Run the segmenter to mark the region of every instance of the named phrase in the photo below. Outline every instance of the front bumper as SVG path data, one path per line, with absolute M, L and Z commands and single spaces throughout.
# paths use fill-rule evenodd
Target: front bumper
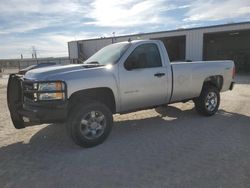
M 33 101 L 29 99 L 24 95 L 23 88 L 24 81 L 20 75 L 12 74 L 9 78 L 7 92 L 7 100 L 10 113 L 12 121 L 15 127 L 19 129 L 24 128 L 28 126 L 36 125 L 46 123 L 55 123 L 64 121 L 67 117 L 67 100 L 63 101 L 62 100 L 58 101 Z
M 60 122 L 66 119 L 67 117 L 67 103 L 65 102 L 54 102 L 50 101 L 48 105 L 48 103 L 42 104 L 43 103 L 33 104 L 23 103 L 23 107 L 17 111 L 22 116 L 25 123 L 33 123 L 37 124 L 48 123 L 53 123 Z

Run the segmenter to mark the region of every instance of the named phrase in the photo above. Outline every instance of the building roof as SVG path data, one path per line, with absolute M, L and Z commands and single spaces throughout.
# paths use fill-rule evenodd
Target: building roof
M 217 25 L 205 26 L 190 28 L 182 28 L 173 30 L 161 31 L 145 33 L 141 33 L 125 35 L 116 36 L 115 38 L 124 37 L 131 37 L 140 35 L 141 36 L 151 34 L 157 34 L 173 32 L 187 31 L 194 30 L 204 29 L 213 28 L 228 26 L 234 26 L 239 25 L 250 24 L 250 21 L 246 21 L 248 22 L 229 23 Z M 77 41 L 85 41 L 98 40 L 107 39 L 111 39 L 114 37 L 103 37 L 99 38 L 86 39 L 80 40 L 74 40 Z M 74 41 L 69 41 L 72 42 Z

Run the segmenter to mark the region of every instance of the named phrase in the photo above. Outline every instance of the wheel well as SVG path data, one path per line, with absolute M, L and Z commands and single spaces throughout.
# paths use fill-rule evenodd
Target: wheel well
M 211 76 L 205 79 L 203 84 L 203 88 L 205 85 L 212 85 L 216 87 L 217 89 L 218 87 L 219 92 L 222 88 L 223 84 L 223 77 L 220 75 L 216 75 L 218 76 Z
M 73 93 L 69 99 L 69 108 L 68 106 L 69 112 L 74 106 L 74 105 L 80 102 L 84 102 L 87 100 L 94 100 L 100 102 L 104 104 L 110 109 L 112 113 L 114 113 L 116 112 L 116 108 L 114 95 L 111 89 L 109 88 L 104 87 L 102 88 L 96 88 L 81 90 L 74 93 Z

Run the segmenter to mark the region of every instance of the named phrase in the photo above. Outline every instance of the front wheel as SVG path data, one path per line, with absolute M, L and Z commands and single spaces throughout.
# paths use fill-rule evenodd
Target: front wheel
M 111 112 L 104 104 L 97 102 L 93 101 L 85 104 L 79 105 L 71 112 L 68 122 L 68 130 L 74 142 L 79 145 L 83 147 L 92 147 L 100 144 L 104 142 L 104 141 L 108 136 L 111 131 L 113 124 L 113 117 Z
M 220 103 L 220 94 L 218 88 L 215 87 L 210 85 L 206 85 L 208 86 L 204 86 L 201 93 L 199 97 L 195 99 L 194 100 L 196 111 L 202 115 L 207 116 L 211 116 L 215 114 L 218 110 Z

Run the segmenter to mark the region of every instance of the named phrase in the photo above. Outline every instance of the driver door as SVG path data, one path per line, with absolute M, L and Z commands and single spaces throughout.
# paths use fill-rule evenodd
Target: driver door
M 119 72 L 120 76 L 120 85 L 121 107 L 121 111 L 126 111 L 131 110 L 163 104 L 167 102 L 167 72 L 166 67 L 163 67 L 161 58 L 157 44 L 153 43 L 148 43 L 144 44 L 141 44 L 134 49 L 123 64 L 121 64 Z

